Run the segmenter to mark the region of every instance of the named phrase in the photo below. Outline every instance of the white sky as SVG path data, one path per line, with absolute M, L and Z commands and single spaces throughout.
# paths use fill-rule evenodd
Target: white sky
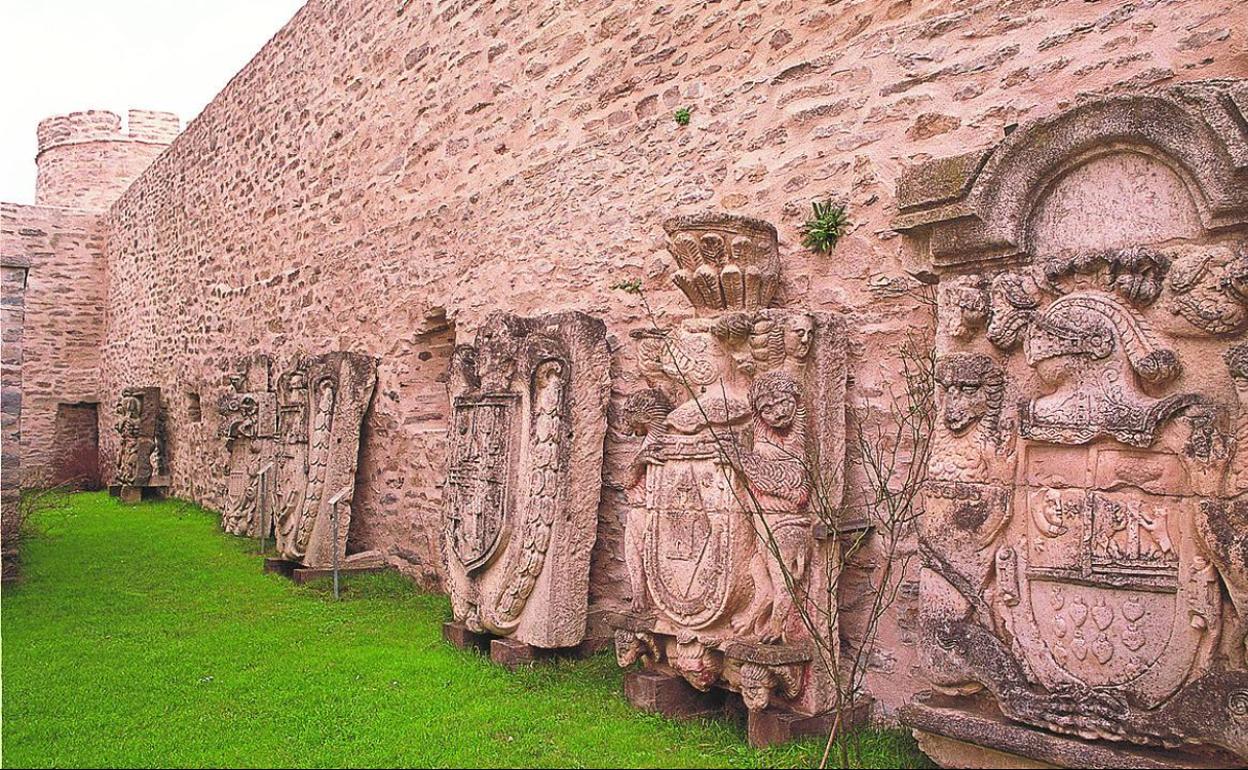
M 298 10 L 305 0 L 0 0 L 0 162 L 0 201 L 33 203 L 37 123 L 47 116 L 89 109 L 109 109 L 123 117 L 129 108 L 166 110 L 178 113 L 185 126 Z

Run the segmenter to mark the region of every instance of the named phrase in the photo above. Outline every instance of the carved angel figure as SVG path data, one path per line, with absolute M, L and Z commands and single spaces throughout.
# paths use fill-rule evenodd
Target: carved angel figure
M 758 528 L 764 540 L 760 547 L 758 558 L 764 559 L 771 584 L 770 617 L 761 635 L 764 641 L 775 641 L 785 637 L 795 605 L 787 585 L 802 585 L 808 567 L 811 544 L 811 517 L 808 507 L 811 491 L 811 477 L 806 450 L 806 413 L 800 402 L 800 383 L 784 372 L 770 372 L 757 378 L 749 390 L 754 442 L 752 449 L 735 448 L 731 460 L 742 474 L 753 500 L 753 508 L 763 516 Z M 772 554 L 769 540 L 773 540 L 778 557 Z

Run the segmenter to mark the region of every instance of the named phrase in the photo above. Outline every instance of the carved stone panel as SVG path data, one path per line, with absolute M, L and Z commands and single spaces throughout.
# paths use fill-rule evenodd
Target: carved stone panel
M 942 413 L 934 440 L 920 533 L 923 655 L 933 687 L 972 714 L 989 703 L 1009 720 L 1080 738 L 1206 752 L 1237 764 L 1248 757 L 1248 662 L 1245 655 L 1245 489 L 1241 469 L 1248 460 L 1247 348 L 1236 342 L 1248 328 L 1248 304 L 1241 294 L 1248 229 L 1248 136 L 1228 91 L 1245 94 L 1244 83 L 1192 84 L 1157 94 L 1087 102 L 1069 113 L 1015 132 L 976 169 L 954 203 L 920 204 L 915 189 L 898 228 L 923 236 L 914 240 L 941 274 L 936 380 Z
M 340 566 L 377 566 L 381 556 L 373 551 L 346 557 L 352 498 L 364 416 L 368 408 L 376 381 L 376 359 L 361 354 L 339 352 L 300 357 L 274 381 L 271 358 L 259 353 L 238 360 L 225 377 L 226 387 L 216 408 L 221 417 L 218 431 L 228 453 L 222 508 L 223 529 L 240 536 L 273 538 L 280 558 L 316 568 L 332 566 L 336 550 Z M 338 538 L 333 535 L 335 514 L 337 518 Z
M 825 665 L 815 662 L 814 644 L 794 601 L 814 617 L 830 618 L 837 576 L 829 571 L 834 540 L 817 535 L 822 517 L 814 509 L 816 499 L 831 512 L 839 511 L 843 486 L 844 441 L 845 333 L 841 321 L 827 314 L 769 307 L 780 275 L 775 230 L 765 222 L 726 215 L 710 214 L 671 219 L 665 225 L 678 269 L 674 279 L 693 306 L 694 316 L 669 329 L 643 329 L 635 332 L 639 370 L 651 387 L 628 397 L 622 422 L 641 439 L 635 464 L 633 503 L 625 525 L 625 550 L 633 605 L 618 621 L 617 652 L 622 666 L 636 661 L 683 677 L 698 690 L 721 685 L 740 691 L 751 711 L 774 705 L 812 715 L 828 708 L 834 693 Z
M 143 387 L 124 389 L 115 407 L 116 420 L 115 429 L 119 436 L 114 482 L 124 487 L 156 487 L 169 485 L 169 473 L 165 446 L 163 409 L 160 387 Z
M 359 457 L 363 421 L 376 384 L 376 359 L 356 353 L 335 352 L 302 359 L 279 379 L 276 397 L 277 414 L 275 455 L 276 495 L 274 530 L 280 557 L 312 567 L 326 568 L 333 564 L 335 551 L 340 564 L 345 562 L 353 492 Z
M 450 387 L 452 410 L 442 549 L 455 618 L 475 631 L 511 637 L 539 648 L 572 647 L 583 640 L 586 629 L 590 554 L 596 537 L 609 384 L 609 354 L 603 322 L 582 313 L 564 313 L 528 318 L 498 312 L 490 316 L 472 344 L 459 344 L 453 354 Z
M 277 395 L 270 389 L 271 363 L 267 356 L 257 354 L 239 360 L 234 370 L 227 375 L 228 391 L 221 396 L 217 406 L 218 413 L 221 417 L 218 433 L 225 443 L 228 456 L 226 472 L 226 486 L 222 511 L 222 526 L 228 533 L 256 538 L 268 536 L 274 505 L 276 485 L 273 450 L 277 424 Z

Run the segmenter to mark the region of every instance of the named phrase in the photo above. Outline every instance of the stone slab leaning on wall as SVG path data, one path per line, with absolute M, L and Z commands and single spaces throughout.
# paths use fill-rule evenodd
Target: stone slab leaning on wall
M 922 646 L 934 693 L 903 709 L 902 717 L 938 762 L 971 763 L 981 747 L 1062 765 L 1135 766 L 1196 761 L 1182 749 L 1193 744 L 1231 764 L 1248 757 L 1248 562 L 1243 558 L 1248 541 L 1248 344 L 1248 82 L 1216 80 L 1132 96 L 1088 100 L 1064 113 L 1020 128 L 991 149 L 921 165 L 900 179 L 898 229 L 907 234 L 941 277 L 936 374 L 940 409 L 920 530 Z M 1137 746 L 1171 751 L 1141 754 Z
M 114 477 L 116 490 L 123 502 L 134 502 L 140 499 L 144 489 L 166 489 L 169 485 L 169 472 L 165 446 L 163 406 L 160 387 L 131 387 L 122 391 L 115 408 L 115 429 L 120 438 Z
M 590 557 L 596 536 L 610 377 L 605 324 L 583 313 L 563 313 L 525 318 L 505 313 L 491 314 L 471 345 L 457 345 L 451 364 L 450 392 L 453 399 L 442 550 L 455 619 L 473 631 L 505 636 L 539 648 L 564 648 L 580 644 L 586 631 Z
M 806 621 L 824 628 L 836 614 L 838 537 L 826 525 L 840 516 L 844 485 L 845 441 L 846 333 L 843 321 L 830 314 L 771 307 L 781 275 L 776 228 L 758 220 L 715 212 L 667 220 L 668 249 L 678 266 L 673 277 L 695 312 L 671 329 L 650 328 L 636 331 L 639 370 L 652 388 L 632 394 L 623 415 L 631 430 L 645 436 L 634 465 L 634 500 L 625 525 L 625 551 L 631 583 L 632 607 L 613 620 L 619 665 L 641 662 L 646 670 L 680 678 L 700 692 L 721 686 L 739 692 L 750 714 L 752 742 L 755 716 L 769 709 L 805 715 L 824 714 L 837 703 L 831 668 L 839 658 L 839 639 L 814 638 Z M 824 657 L 816 647 L 821 643 L 833 649 Z
M 280 559 L 312 568 L 329 568 L 336 562 L 342 567 L 372 567 L 381 564 L 381 555 L 373 551 L 347 556 L 346 551 L 352 512 L 351 507 L 361 443 L 361 433 L 376 383 L 376 359 L 363 354 L 337 352 L 299 358 L 271 389 L 269 357 L 257 354 L 240 360 L 227 378 L 229 389 L 217 404 L 221 420 L 218 432 L 227 450 L 225 506 L 222 512 L 222 526 L 230 533 L 258 538 L 273 535 Z

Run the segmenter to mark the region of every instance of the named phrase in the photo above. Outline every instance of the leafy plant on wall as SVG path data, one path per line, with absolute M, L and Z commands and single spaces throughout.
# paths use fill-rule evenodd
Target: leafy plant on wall
M 813 216 L 805 222 L 801 229 L 803 245 L 816 252 L 825 253 L 831 251 L 848 230 L 850 223 L 845 205 L 829 199 L 821 202 L 817 201 L 812 202 Z

